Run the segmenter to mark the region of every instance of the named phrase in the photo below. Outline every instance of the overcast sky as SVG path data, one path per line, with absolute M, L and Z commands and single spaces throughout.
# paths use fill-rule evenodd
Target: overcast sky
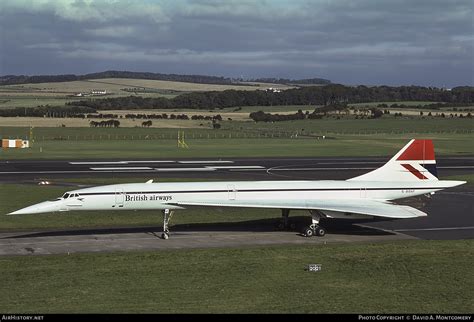
M 198 74 L 248 78 L 261 77 L 305 78 L 322 77 L 342 84 L 356 84 L 419 85 L 445 87 L 474 84 L 474 43 L 473 0 L 221 0 L 177 0 L 167 1 L 141 0 L 0 0 L 0 75 L 13 74 L 80 74 L 109 70 L 123 70 L 186 74 Z

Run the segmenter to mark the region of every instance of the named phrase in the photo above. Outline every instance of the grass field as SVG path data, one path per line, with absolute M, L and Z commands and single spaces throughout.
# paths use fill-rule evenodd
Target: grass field
M 452 313 L 471 313 L 474 309 L 474 278 L 472 272 L 474 257 L 474 240 L 454 241 L 409 241 L 394 243 L 339 245 L 259 247 L 233 249 L 172 250 L 149 252 L 0 257 L 0 283 L 5 291 L 0 293 L 0 312 L 45 313 L 264 313 Z M 321 272 L 309 272 L 305 270 L 308 264 L 322 264 Z
M 138 95 L 146 97 L 166 97 L 171 98 L 183 93 L 198 91 L 221 91 L 230 89 L 241 90 L 250 90 L 265 89 L 271 87 L 284 89 L 293 88 L 290 86 L 275 84 L 254 83 L 246 85 L 226 85 L 206 84 L 166 81 L 138 79 L 109 78 L 101 79 L 78 81 L 11 85 L 6 85 L 0 86 L 0 109 L 4 108 L 25 107 L 35 107 L 41 105 L 62 106 L 67 102 L 83 99 L 85 98 L 66 97 L 69 95 L 73 95 L 80 92 L 85 93 L 89 93 L 95 89 L 107 90 L 108 95 L 103 97 L 91 97 L 93 98 L 116 97 L 123 96 Z M 136 92 L 123 90 L 130 89 L 136 88 Z
M 417 133 L 421 134 L 468 133 L 474 132 L 474 119 L 429 118 L 425 119 L 415 118 L 395 118 L 391 117 L 379 119 L 335 119 L 331 118 L 318 120 L 305 120 L 268 123 L 262 122 L 243 122 L 223 121 L 221 129 L 210 133 L 218 133 L 229 131 L 236 133 L 258 132 L 263 133 L 279 133 L 286 132 L 297 133 L 304 135 L 317 134 L 404 134 Z M 56 128 L 52 127 L 35 127 L 34 135 L 39 139 L 44 136 L 50 138 L 59 136 L 93 134 L 107 134 L 131 135 L 135 134 L 152 135 L 165 133 L 158 128 L 86 128 Z M 0 137 L 17 136 L 24 136 L 29 134 L 29 126 L 20 127 L 9 124 L 3 124 L 0 128 Z M 51 119 L 57 124 L 61 124 L 61 119 Z M 214 115 L 220 113 L 216 111 L 210 113 Z M 182 120 L 183 124 L 190 121 Z M 171 122 L 176 120 L 166 120 Z
M 179 124 L 170 123 L 178 127 L 173 129 L 155 128 L 86 128 L 54 127 L 35 127 L 33 131 L 34 143 L 30 149 L 5 149 L 0 152 L 0 159 L 53 158 L 152 158 L 229 157 L 326 156 L 389 156 L 396 152 L 411 138 L 425 138 L 434 140 L 437 155 L 474 155 L 473 135 L 474 123 L 471 119 L 404 119 L 389 118 L 376 120 L 323 119 L 269 123 L 223 121 L 221 130 L 199 129 L 186 129 L 185 134 L 189 149 L 178 149 L 176 140 Z M 21 127 L 1 126 L 0 131 L 0 138 L 29 138 L 29 127 Z M 318 135 L 326 135 L 328 139 L 317 139 Z
M 85 119 L 77 118 L 54 118 L 32 117 L 0 117 L 0 127 L 8 126 L 19 127 L 28 127 L 32 126 L 36 128 L 45 127 L 55 128 L 64 126 L 69 128 L 74 127 L 90 128 L 90 121 L 95 121 L 97 122 L 104 121 L 104 119 L 96 118 Z M 205 128 L 209 129 L 212 128 L 212 122 L 208 121 L 167 119 L 168 120 L 152 120 L 153 123 L 151 128 L 180 128 L 184 129 L 191 128 L 199 129 L 200 128 Z M 121 128 L 129 128 L 142 127 L 142 123 L 147 120 L 139 119 L 126 119 L 124 118 L 119 120 Z M 214 116 L 218 113 L 207 113 Z
M 181 92 L 200 91 L 220 91 L 229 89 L 248 90 L 253 90 L 275 86 L 273 87 L 290 88 L 286 86 L 271 84 L 257 84 L 254 86 L 225 85 L 205 84 L 181 82 L 154 80 L 118 78 L 106 78 L 104 79 L 99 79 L 79 81 L 61 82 L 41 83 L 14 85 L 8 85 L 0 86 L 0 92 L 4 92 L 9 94 L 14 93 L 47 93 L 70 94 L 81 92 L 86 93 L 90 92 L 94 89 L 102 89 L 112 94 L 116 94 L 120 93 L 124 95 L 130 95 L 130 93 L 121 89 L 128 88 L 166 90 Z
M 73 99 L 64 96 L 57 95 L 56 97 L 46 96 L 7 96 L 0 92 L 0 109 L 8 109 L 12 108 L 23 107 L 27 108 L 36 107 L 40 105 L 59 106 L 64 106 L 65 103 L 73 101 Z
M 309 133 L 332 134 L 330 133 L 345 134 L 376 134 L 419 133 L 453 133 L 474 132 L 474 119 L 428 118 L 404 118 L 386 117 L 379 119 L 338 119 L 332 118 L 317 120 L 305 120 L 268 123 L 261 122 L 257 123 L 253 122 L 245 122 L 244 124 L 237 122 L 225 122 L 224 129 L 236 130 L 243 128 L 247 131 L 255 130 L 266 131 L 288 131 L 299 132 L 300 134 Z
M 119 88 L 129 87 L 133 87 L 170 90 L 182 92 L 201 91 L 220 91 L 232 89 L 237 90 L 248 90 L 265 89 L 270 87 L 284 89 L 292 88 L 292 86 L 277 84 L 255 83 L 247 85 L 243 82 L 242 85 L 229 85 L 207 84 L 180 82 L 155 80 L 133 79 L 109 78 L 111 79 L 100 79 L 87 81 L 90 83 L 97 84 L 94 86 L 122 86 Z
M 256 139 L 235 138 L 229 139 L 189 139 L 189 134 L 187 141 L 190 149 L 179 149 L 176 145 L 176 140 L 165 139 L 151 140 L 97 140 L 81 141 L 53 140 L 36 142 L 30 149 L 5 149 L 0 151 L 0 160 L 17 159 L 67 159 L 71 160 L 86 159 L 115 158 L 121 159 L 150 158 L 166 159 L 171 158 L 193 158 L 198 157 L 215 159 L 229 157 L 305 157 L 328 156 L 389 156 L 394 154 L 413 137 L 422 138 L 433 138 L 435 142 L 435 150 L 437 155 L 474 155 L 474 148 L 471 135 L 417 135 L 372 136 L 354 136 L 342 135 L 330 140 L 266 138 Z

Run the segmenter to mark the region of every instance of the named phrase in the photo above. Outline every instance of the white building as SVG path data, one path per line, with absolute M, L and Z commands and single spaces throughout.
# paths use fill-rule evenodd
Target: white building
M 106 90 L 93 89 L 91 92 L 92 95 L 105 95 L 107 94 Z
M 265 91 L 271 91 L 269 92 L 278 93 L 282 91 L 280 89 L 269 87 L 271 88 L 269 88 Z

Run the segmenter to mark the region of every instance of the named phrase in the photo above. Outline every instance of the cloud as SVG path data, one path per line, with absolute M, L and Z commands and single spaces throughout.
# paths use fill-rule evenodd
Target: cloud
M 52 14 L 55 16 L 68 21 L 93 21 L 104 22 L 116 20 L 121 20 L 129 18 L 135 18 L 148 19 L 154 22 L 161 23 L 169 20 L 164 14 L 161 7 L 158 3 L 151 3 L 128 0 L 118 1 L 120 0 L 2 0 L 1 9 L 9 13 L 24 12 L 42 14 Z
M 137 33 L 137 29 L 135 27 L 131 26 L 125 26 L 116 25 L 112 26 L 102 27 L 91 29 L 86 29 L 83 31 L 93 37 L 103 37 L 120 38 L 129 37 L 134 35 Z
M 187 17 L 195 17 L 200 18 L 217 17 L 221 16 L 227 19 L 231 17 L 245 20 L 246 21 L 256 19 L 261 22 L 264 21 L 276 21 L 284 19 L 292 19 L 305 17 L 308 15 L 300 9 L 304 2 L 302 1 L 287 1 L 265 0 L 261 1 L 249 0 L 188 0 L 182 8 L 183 9 L 176 12 L 179 15 Z
M 213 74 L 232 76 L 262 77 L 269 76 L 295 78 L 320 76 L 340 82 L 382 84 L 417 83 L 426 85 L 473 84 L 474 64 L 472 10 L 472 0 L 421 0 L 417 1 L 401 0 L 374 1 L 370 0 L 191 0 L 161 1 L 101 0 L 1 0 L 0 5 L 0 48 L 1 52 L 0 73 L 18 73 L 18 69 L 28 73 L 80 72 L 110 68 L 123 69 L 139 68 L 147 71 Z M 37 57 L 41 57 L 41 63 L 37 64 Z

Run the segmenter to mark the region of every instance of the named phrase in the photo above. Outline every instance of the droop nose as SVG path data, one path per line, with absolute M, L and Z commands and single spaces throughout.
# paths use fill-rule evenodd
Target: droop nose
M 10 213 L 7 215 L 15 215 L 30 214 L 34 214 L 52 212 L 60 211 L 61 205 L 61 201 L 47 201 L 45 202 L 39 203 Z

